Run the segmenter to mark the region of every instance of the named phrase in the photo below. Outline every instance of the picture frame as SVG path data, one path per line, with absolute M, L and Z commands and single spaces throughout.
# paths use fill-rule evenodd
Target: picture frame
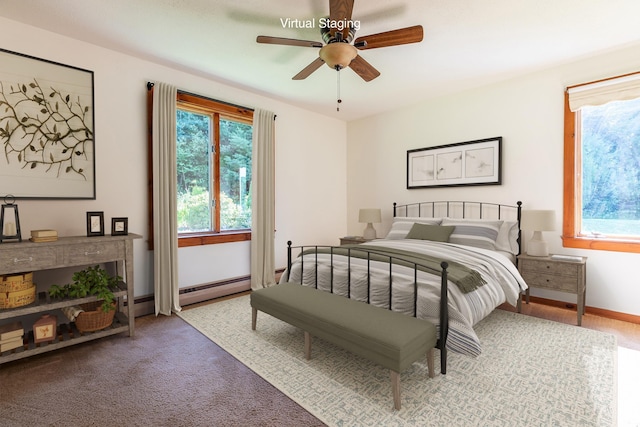
M 0 131 L 0 144 L 6 155 L 0 157 L 0 168 L 4 176 L 0 183 L 0 194 L 12 194 L 18 199 L 96 199 L 94 132 L 94 73 L 91 71 L 7 50 L 0 48 L 0 110 L 4 111 L 5 124 Z
M 406 185 L 407 189 L 460 186 L 471 185 L 500 185 L 502 174 L 501 160 L 502 136 L 484 139 L 410 150 L 407 151 L 407 168 Z
M 96 236 L 104 236 L 104 213 L 100 211 L 91 211 L 86 213 L 87 223 L 87 237 Z
M 128 235 L 128 217 L 113 217 L 111 220 L 111 236 Z

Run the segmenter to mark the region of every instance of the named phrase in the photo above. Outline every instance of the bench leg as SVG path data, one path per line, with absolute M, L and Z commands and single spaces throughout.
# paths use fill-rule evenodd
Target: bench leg
M 252 307 L 252 330 L 256 330 L 257 315 L 257 311 L 258 311 L 256 308 Z
M 434 378 L 435 374 L 434 371 L 435 359 L 435 348 L 432 348 L 428 350 L 427 355 L 427 363 L 429 378 Z
M 304 334 L 305 346 L 305 358 L 308 360 L 312 359 L 311 358 L 311 349 L 312 339 L 311 335 L 307 332 L 305 330 Z
M 394 405 L 395 410 L 401 410 L 400 384 L 400 373 L 390 370 L 391 381 L 393 397 Z

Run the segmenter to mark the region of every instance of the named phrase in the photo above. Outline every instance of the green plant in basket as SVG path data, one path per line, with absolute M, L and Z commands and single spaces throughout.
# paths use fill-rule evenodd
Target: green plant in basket
M 89 296 L 94 296 L 103 301 L 101 307 L 104 312 L 108 312 L 113 309 L 112 305 L 115 299 L 113 291 L 118 290 L 118 283 L 123 279 L 119 276 L 112 277 L 102 268 L 96 265 L 95 267 L 88 267 L 82 270 L 75 272 L 72 277 L 72 283 L 64 285 L 52 285 L 49 289 L 49 296 L 52 298 L 83 298 Z

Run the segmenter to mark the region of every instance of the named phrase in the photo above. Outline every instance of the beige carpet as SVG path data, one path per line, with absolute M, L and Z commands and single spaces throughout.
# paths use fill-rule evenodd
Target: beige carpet
M 447 374 L 429 380 L 425 364 L 417 363 L 402 374 L 402 409 L 394 412 L 388 371 L 320 340 L 314 340 L 314 357 L 310 362 L 303 358 L 303 332 L 263 313 L 259 314 L 257 331 L 251 331 L 249 301 L 247 296 L 183 311 L 180 316 L 328 425 L 335 426 L 553 426 L 616 426 L 616 340 L 613 335 L 498 310 L 477 325 L 476 330 L 483 344 L 483 353 L 477 359 L 450 353 Z

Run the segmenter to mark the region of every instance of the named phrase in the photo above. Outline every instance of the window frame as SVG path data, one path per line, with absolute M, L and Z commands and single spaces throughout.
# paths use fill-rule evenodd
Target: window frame
M 176 102 L 176 109 L 181 106 L 190 111 L 207 114 L 211 114 L 214 119 L 213 126 L 214 135 L 219 135 L 219 118 L 226 118 L 248 124 L 253 125 L 253 110 L 219 102 L 214 100 L 178 90 Z M 178 247 L 184 247 L 251 240 L 251 229 L 243 230 L 217 231 L 178 233 Z M 213 191 L 218 195 L 220 191 L 220 158 L 219 139 L 214 142 L 216 147 L 213 160 L 215 177 Z M 215 228 L 219 227 L 220 221 L 220 201 L 216 199 Z
M 579 121 L 579 112 L 572 112 L 569 106 L 569 93 L 565 90 L 564 121 L 564 170 L 563 223 L 562 243 L 564 247 L 597 250 L 640 253 L 640 239 L 628 238 L 595 237 L 580 234 L 580 230 L 581 188 L 581 168 L 582 164 L 580 144 L 581 139 Z
M 248 108 L 215 100 L 188 92 L 178 90 L 176 98 L 176 112 L 179 104 L 192 106 L 195 111 L 201 111 L 213 112 L 221 117 L 253 125 L 253 110 Z M 178 233 L 178 247 L 187 247 L 234 242 L 251 241 L 251 228 L 246 230 L 216 231 L 184 233 Z M 153 101 L 153 85 L 148 84 L 147 108 L 148 114 L 147 118 L 148 126 L 148 157 L 147 161 L 148 181 L 148 249 L 152 251 L 154 247 L 153 200 L 153 165 L 152 154 L 153 150 L 152 135 L 153 123 L 152 119 Z M 219 179 L 215 179 L 215 184 L 219 194 Z M 219 225 L 219 212 L 215 221 Z M 216 150 L 216 156 L 219 156 L 219 150 Z

